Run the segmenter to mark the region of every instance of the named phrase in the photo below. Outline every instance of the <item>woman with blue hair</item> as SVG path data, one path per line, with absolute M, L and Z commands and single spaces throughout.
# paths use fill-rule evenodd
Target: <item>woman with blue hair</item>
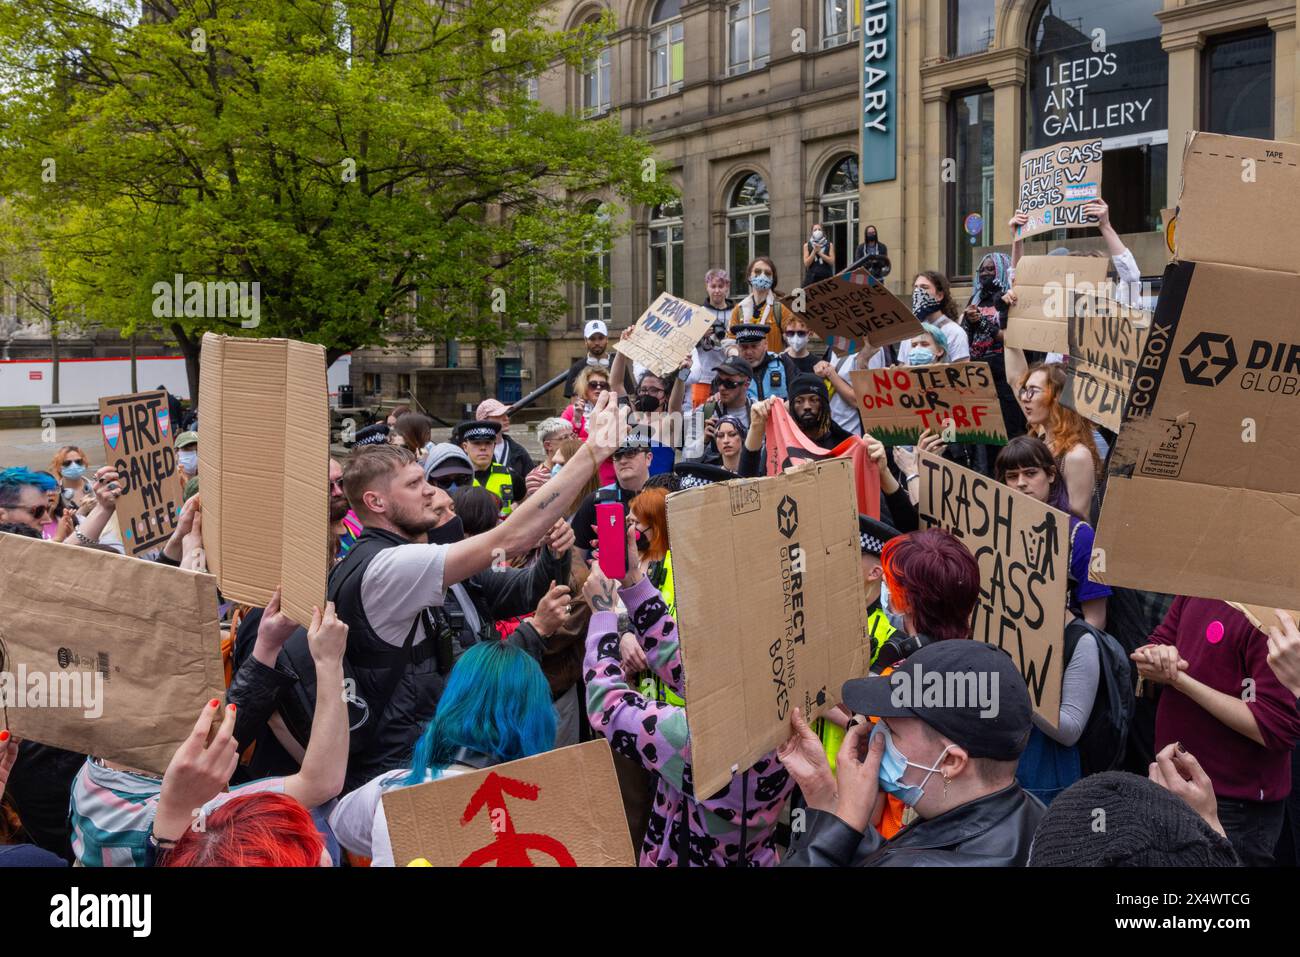
M 340 845 L 354 854 L 371 858 L 372 866 L 395 866 L 382 800 L 384 791 L 469 772 L 535 755 L 554 748 L 556 721 L 549 685 L 538 663 L 527 653 L 504 642 L 489 641 L 475 645 L 456 661 L 434 716 L 415 745 L 410 768 L 387 772 L 341 798 L 328 821 Z

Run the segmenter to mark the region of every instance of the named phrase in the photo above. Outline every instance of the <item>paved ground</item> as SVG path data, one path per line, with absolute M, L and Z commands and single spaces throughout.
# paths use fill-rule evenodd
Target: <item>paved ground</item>
M 105 464 L 101 434 L 98 424 L 55 424 L 52 435 L 40 428 L 0 429 L 0 467 L 23 466 L 34 469 L 49 470 L 55 452 L 63 445 L 76 445 L 84 451 L 92 469 Z M 510 435 L 528 450 L 535 460 L 540 461 L 542 457 L 541 447 L 536 435 L 525 422 L 512 426 Z M 433 430 L 434 441 L 447 441 L 451 430 L 443 428 Z

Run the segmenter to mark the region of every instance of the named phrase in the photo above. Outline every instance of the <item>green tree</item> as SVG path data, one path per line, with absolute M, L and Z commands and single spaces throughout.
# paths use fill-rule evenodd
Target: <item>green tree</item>
M 323 344 L 331 357 L 399 335 L 412 344 L 454 336 L 492 346 L 543 329 L 565 314 L 564 283 L 591 279 L 592 250 L 626 227 L 623 208 L 663 202 L 674 195 L 644 139 L 622 133 L 615 118 L 592 121 L 542 110 L 528 95 L 527 80 L 549 70 L 576 67 L 599 50 L 613 19 L 563 32 L 549 22 L 544 0 L 187 0 L 141 7 L 133 0 L 0 0 L 0 190 L 34 224 L 56 300 L 128 335 L 143 327 L 166 327 L 186 356 L 194 394 L 202 332 L 289 337 Z M 186 281 L 259 283 L 257 326 L 239 316 L 164 314 L 158 292 L 178 274 Z M 612 200 L 605 217 L 582 208 L 593 194 Z

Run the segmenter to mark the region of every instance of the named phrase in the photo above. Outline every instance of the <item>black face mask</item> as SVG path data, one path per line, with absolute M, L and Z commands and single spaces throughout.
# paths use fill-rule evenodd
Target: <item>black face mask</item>
M 634 403 L 634 407 L 637 411 L 645 413 L 657 411 L 660 403 L 657 397 L 649 394 L 637 395 Z
M 989 292 L 993 291 L 998 285 L 996 276 L 992 276 L 980 275 L 980 283 L 982 290 Z
M 462 520 L 459 516 L 454 516 L 447 522 L 428 531 L 428 539 L 431 544 L 437 544 L 448 545 L 461 541 L 466 537 Z
M 877 236 L 874 234 L 868 234 L 866 237 L 866 242 L 869 244 L 877 242 Z

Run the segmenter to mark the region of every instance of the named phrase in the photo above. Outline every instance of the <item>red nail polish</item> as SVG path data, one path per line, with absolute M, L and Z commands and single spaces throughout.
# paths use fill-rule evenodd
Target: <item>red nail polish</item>
M 232 702 L 228 707 L 229 709 L 232 713 L 236 711 L 236 705 Z
M 5 742 L 9 740 L 10 734 L 9 730 L 0 731 L 0 742 Z
M 209 702 L 209 707 L 217 707 L 219 704 L 219 699 L 215 698 Z

